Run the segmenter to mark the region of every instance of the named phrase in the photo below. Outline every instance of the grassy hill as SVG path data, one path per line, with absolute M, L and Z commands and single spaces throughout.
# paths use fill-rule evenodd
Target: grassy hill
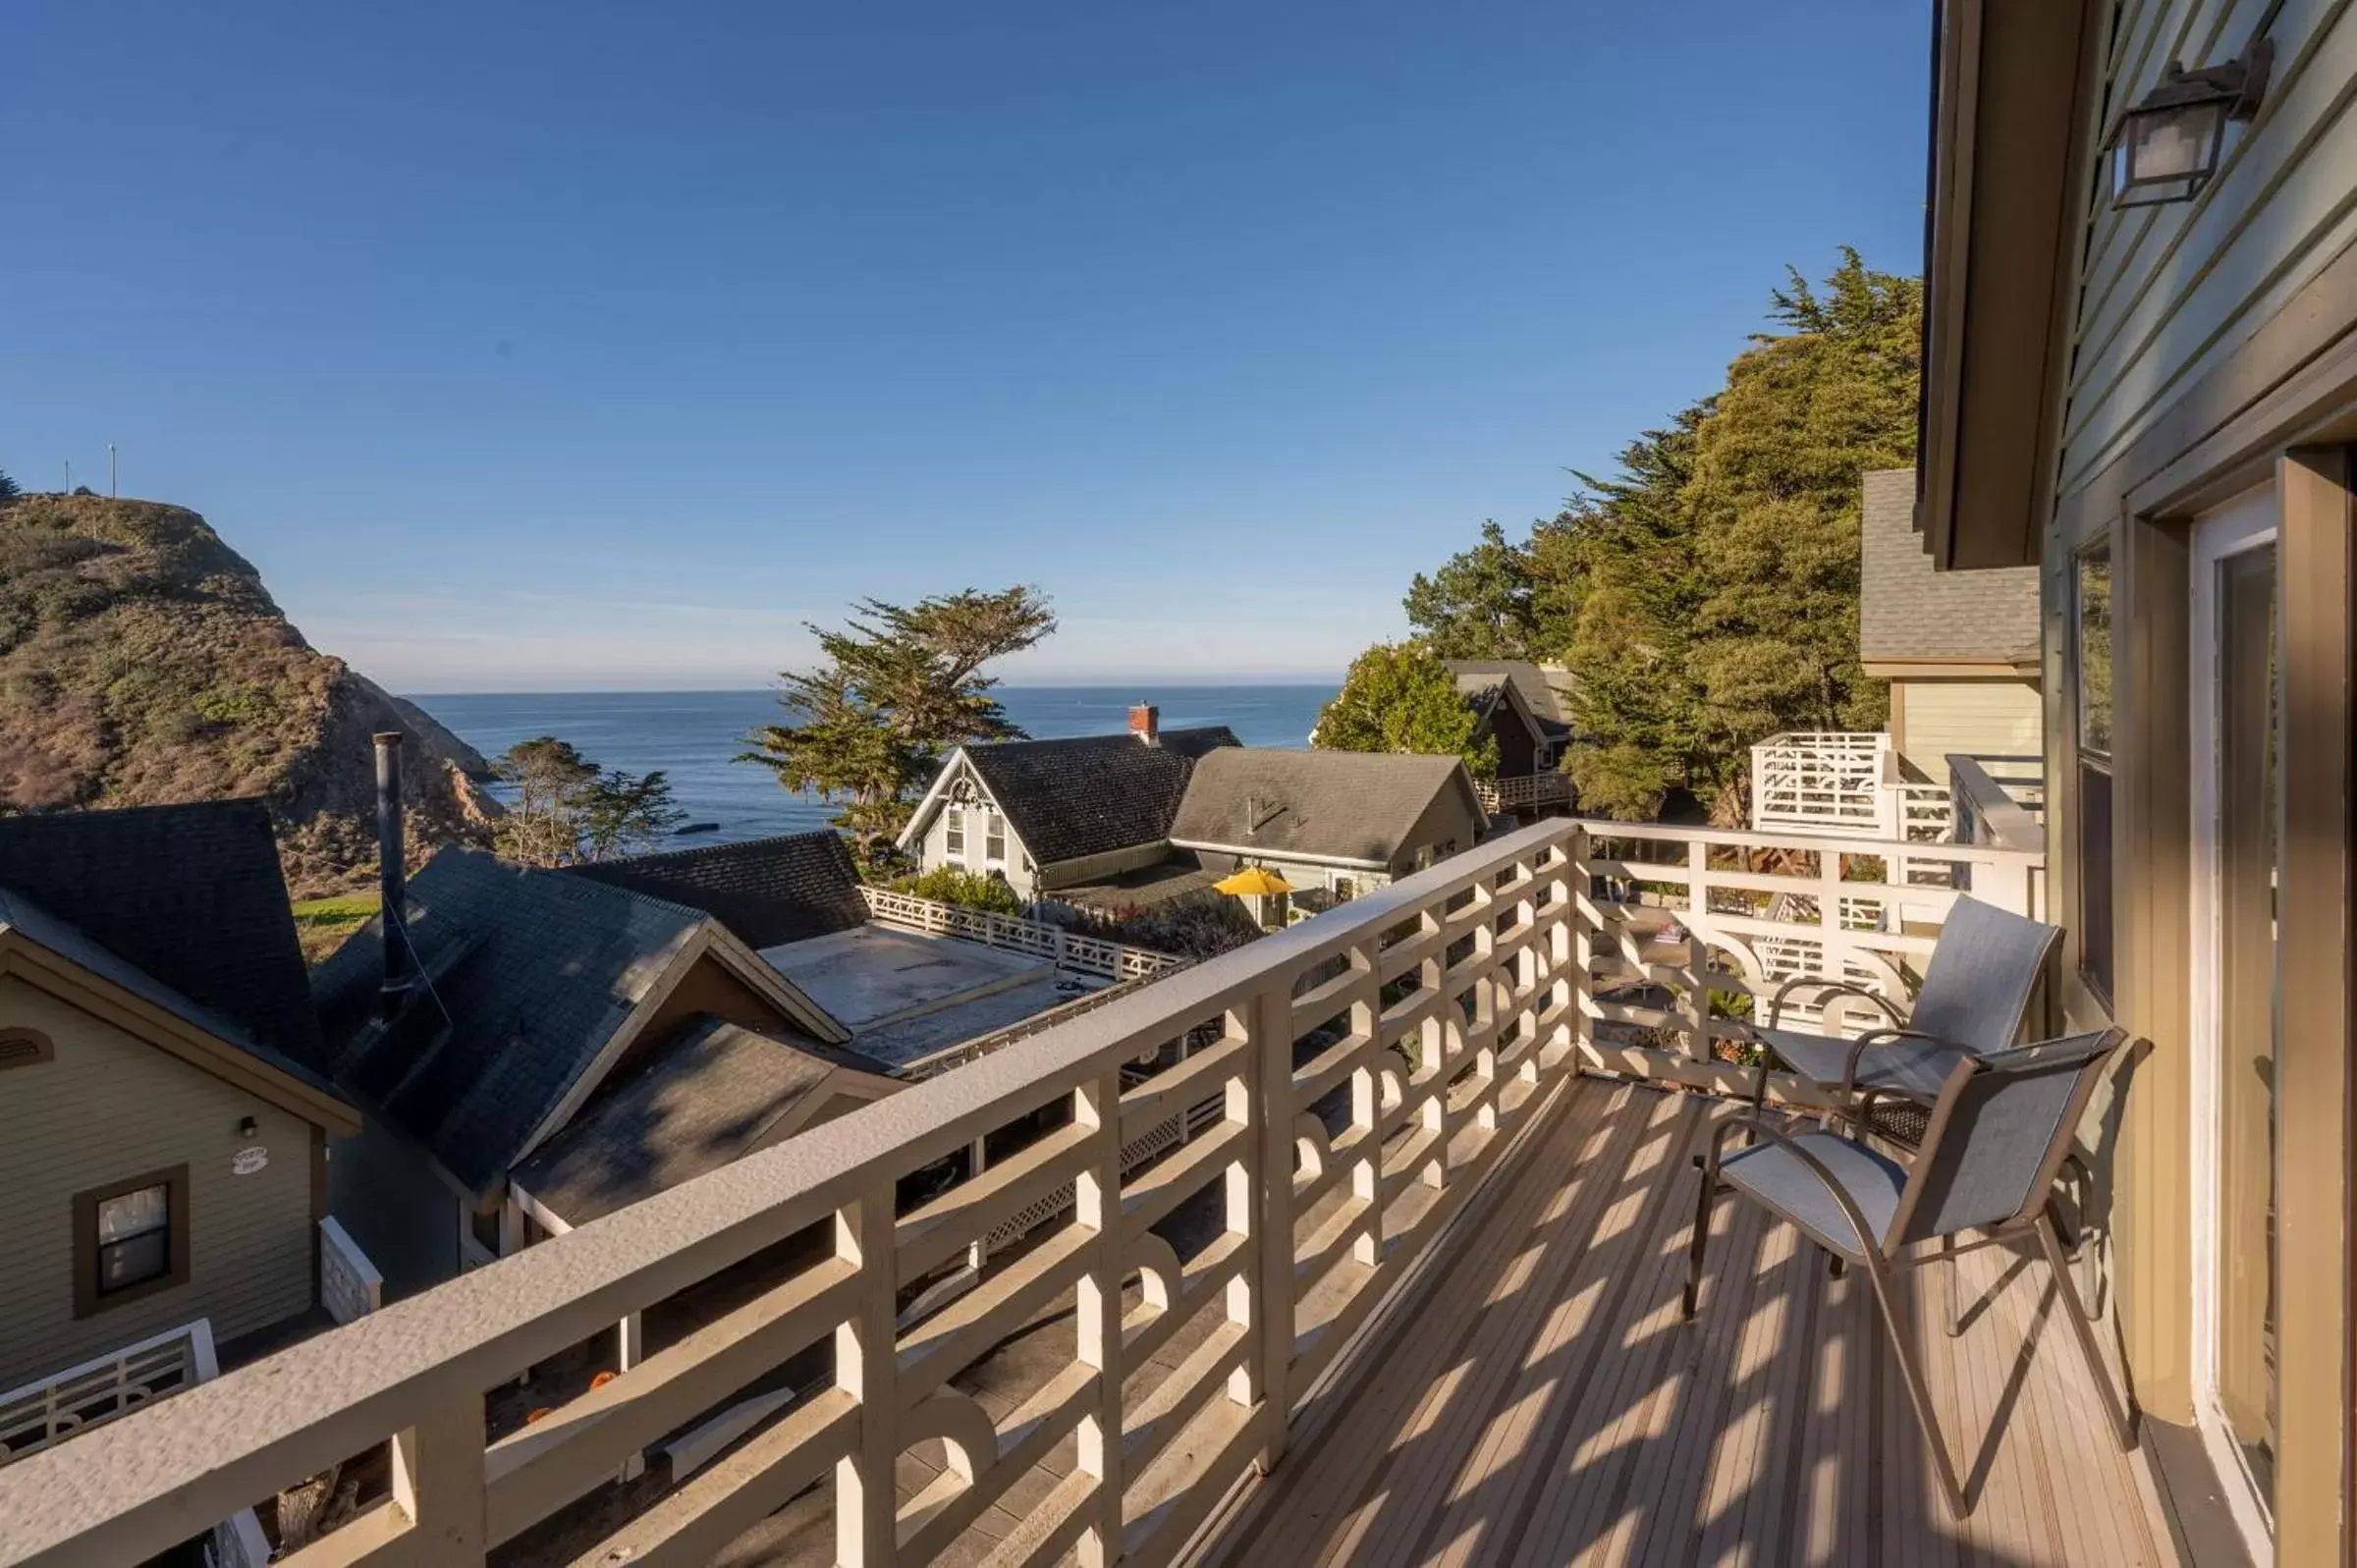
M 101 808 L 259 794 L 271 804 L 290 885 L 301 897 L 356 889 L 374 869 L 372 731 L 395 729 L 408 733 L 410 831 L 416 851 L 451 840 L 485 841 L 498 805 L 474 783 L 483 761 L 440 728 L 335 658 L 311 648 L 273 603 L 257 572 L 195 513 L 168 505 L 83 496 L 30 495 L 0 505 L 0 812 Z

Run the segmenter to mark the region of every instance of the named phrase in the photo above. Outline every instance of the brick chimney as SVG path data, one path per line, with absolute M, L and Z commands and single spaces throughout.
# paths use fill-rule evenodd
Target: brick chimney
M 1129 711 L 1129 729 L 1132 735 L 1145 744 L 1151 746 L 1159 745 L 1159 710 L 1155 705 L 1140 703 L 1132 706 Z

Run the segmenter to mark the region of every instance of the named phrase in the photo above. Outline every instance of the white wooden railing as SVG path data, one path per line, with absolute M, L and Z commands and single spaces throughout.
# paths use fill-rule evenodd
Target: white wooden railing
M 1552 1092 L 1576 1070 L 1612 1069 L 1723 1090 L 1748 1083 L 1727 1055 L 1741 1030 L 1714 1013 L 1711 994 L 1755 995 L 1778 974 L 1764 944 L 1801 944 L 1819 964 L 1896 989 L 1926 960 L 1958 880 L 1986 897 L 2033 899 L 2037 856 L 1981 846 L 1885 843 L 1555 819 L 1504 836 L 1312 921 L 1202 963 L 746 1159 L 0 1471 L 0 1562 L 52 1565 L 135 1562 L 260 1496 L 391 1437 L 393 1495 L 292 1562 L 466 1564 L 611 1480 L 619 1466 L 809 1345 L 832 1346 L 829 1381 L 586 1550 L 586 1563 L 694 1563 L 829 1477 L 836 1556 L 855 1568 L 930 1562 L 1069 1435 L 1076 1467 L 1040 1475 L 992 1562 L 1167 1562 L 1236 1482 L 1284 1454 L 1294 1410 L 1349 1337 Z M 486 1444 L 483 1392 L 624 1319 L 800 1233 L 830 1238 L 799 1271 L 529 1427 Z M 1045 1311 L 1076 1323 L 1075 1351 L 1000 1421 L 951 1380 Z M 1003 1225 L 1069 1185 L 1069 1212 L 938 1311 L 901 1316 L 917 1292 Z M 997 1130 L 1039 1127 L 1025 1147 L 903 1213 L 895 1189 Z M 1124 1173 L 1125 1145 L 1206 1099 L 1218 1108 L 1161 1159 Z M 895 1456 L 929 1438 L 947 1444 L 948 1469 L 904 1501 L 895 1492 Z M 1156 1226 L 1190 1199 L 1213 1206 L 1208 1243 L 1182 1260 Z M 1947 889 L 1878 881 L 1898 850 L 1953 868 Z M 1183 1325 L 1201 1332 L 1169 1372 L 1150 1360 Z M 1666 911 L 1687 928 L 1682 941 L 1659 940 Z
M 1124 980 L 1153 976 L 1182 966 L 1184 959 L 1067 930 L 1059 926 L 940 901 L 863 884 L 861 890 L 873 921 L 909 930 L 963 939 L 1039 957 L 1067 970 Z
M 1843 834 L 1892 840 L 1936 842 L 1948 838 L 1953 825 L 1947 785 L 1905 779 L 1890 735 L 1885 732 L 1781 732 L 1751 748 L 1751 827 L 1762 830 Z
M 1503 810 L 1531 809 L 1567 803 L 1572 797 L 1569 778 L 1558 770 L 1527 775 L 1502 778 L 1494 781 L 1475 780 L 1476 793 L 1484 809 L 1493 814 Z

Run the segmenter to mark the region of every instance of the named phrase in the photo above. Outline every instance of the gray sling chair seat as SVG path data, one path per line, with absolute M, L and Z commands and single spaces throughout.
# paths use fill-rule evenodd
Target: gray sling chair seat
M 1689 1320 L 1697 1309 L 1713 1199 L 1724 1188 L 1745 1195 L 1867 1276 L 1952 1516 L 1963 1518 L 1970 1510 L 1945 1447 L 1918 1361 L 1892 1296 L 1901 1272 L 1939 1256 L 1948 1259 L 1947 1332 L 1957 1333 L 1955 1259 L 1960 1252 L 2036 1235 L 2124 1451 L 2136 1441 L 2129 1415 L 2104 1364 L 2095 1333 L 2049 1215 L 2047 1200 L 2095 1086 L 2125 1034 L 2110 1029 L 1956 1060 L 1932 1106 L 1927 1136 L 1909 1166 L 1866 1144 L 1821 1130 L 1794 1133 L 1757 1116 L 1733 1117 L 1718 1126 L 1703 1166 L 1682 1306 Z M 1762 1140 L 1728 1154 L 1728 1138 L 1740 1129 Z M 1955 1237 L 1969 1229 L 1986 1233 L 1960 1249 Z M 1908 1250 L 1937 1240 L 1939 1252 Z
M 1861 985 L 1821 977 L 1794 977 L 1779 987 L 1768 1005 L 1766 1026 L 1750 1030 L 1755 1040 L 1831 1101 L 1837 1115 L 1856 1121 L 1863 1097 L 1887 1096 L 1927 1106 L 1936 1098 L 1959 1058 L 2010 1049 L 2019 1036 L 2029 1004 L 2061 934 L 2058 928 L 1960 895 L 1947 914 L 1912 1008 L 1904 1017 L 1893 1000 Z M 1780 1028 L 1781 1015 L 1789 998 L 1798 991 L 1857 997 L 1879 1007 L 1890 1022 L 1850 1040 Z M 1770 1065 L 1764 1058 L 1754 1071 L 1754 1106 L 1764 1106 Z

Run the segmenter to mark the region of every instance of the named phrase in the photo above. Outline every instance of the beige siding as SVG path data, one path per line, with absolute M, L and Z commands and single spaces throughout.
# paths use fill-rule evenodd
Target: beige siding
M 0 1389 L 12 1387 L 159 1330 L 202 1317 L 220 1342 L 303 1312 L 312 1301 L 311 1127 L 304 1122 L 12 976 L 0 978 L 0 1020 L 40 1030 L 55 1042 L 54 1060 L 0 1072 Z M 75 1193 L 186 1162 L 190 1172 L 191 1276 L 189 1282 L 79 1320 L 74 1315 L 72 1200 Z M 253 1176 L 233 1175 L 232 1155 L 251 1143 L 268 1149 L 269 1164 Z M 249 1115 L 259 1124 L 257 1137 L 240 1137 L 239 1122 Z
M 2038 687 L 2029 681 L 1972 680 L 1912 680 L 1893 682 L 1898 698 L 1893 710 L 1903 713 L 1903 730 L 1898 737 L 1902 757 L 1930 779 L 1944 783 L 1948 777 L 1946 757 L 1950 752 L 1980 755 L 2036 755 L 2042 752 L 2042 712 Z
M 2276 51 L 2274 73 L 2260 117 L 2231 143 L 2219 176 L 2197 200 L 2114 212 L 2104 181 L 2093 193 L 2060 465 L 2065 495 L 2121 454 L 2200 375 L 2226 357 L 2357 235 L 2357 20 L 2347 0 L 2286 0 L 2269 30 Z M 2149 90 L 2172 57 L 2190 67 L 2220 62 L 2238 53 L 2270 8 L 2266 0 L 2127 0 L 2109 59 L 2110 103 L 2131 104 Z

